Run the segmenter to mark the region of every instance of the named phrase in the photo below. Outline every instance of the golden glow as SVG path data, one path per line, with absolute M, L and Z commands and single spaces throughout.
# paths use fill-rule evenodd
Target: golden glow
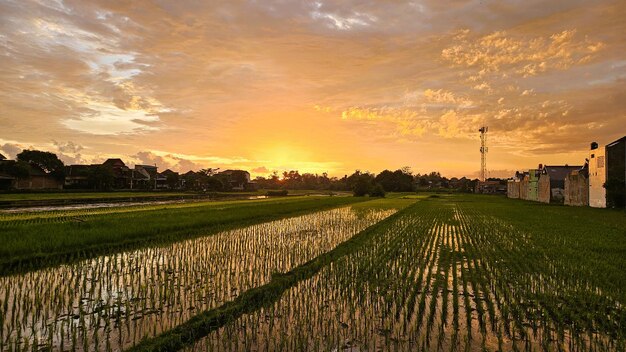
M 488 165 L 494 176 L 509 175 L 516 169 L 551 163 L 581 164 L 589 141 L 608 142 L 623 135 L 626 122 L 625 87 L 626 6 L 623 1 L 569 2 L 523 2 L 421 1 L 419 5 L 396 1 L 370 2 L 323 0 L 309 6 L 288 5 L 273 0 L 250 2 L 172 2 L 163 7 L 139 0 L 133 7 L 106 1 L 59 2 L 0 2 L 4 28 L 0 42 L 6 54 L 0 57 L 0 91 L 0 153 L 13 157 L 18 149 L 31 147 L 55 151 L 67 163 L 91 163 L 115 156 L 132 163 L 148 163 L 182 171 L 210 167 L 248 169 L 255 175 L 293 170 L 342 176 L 357 169 L 376 172 L 410 165 L 415 172 L 439 171 L 448 176 L 477 176 L 480 164 L 478 126 L 490 125 Z

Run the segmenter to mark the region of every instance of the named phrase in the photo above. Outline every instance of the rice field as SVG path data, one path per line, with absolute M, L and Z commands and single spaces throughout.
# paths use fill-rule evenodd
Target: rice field
M 356 251 L 327 266 L 316 275 L 286 291 L 275 304 L 244 316 L 216 330 L 187 349 L 191 351 L 387 351 L 623 351 L 626 347 L 626 309 L 623 304 L 624 287 L 615 291 L 594 285 L 594 278 L 572 275 L 569 262 L 548 256 L 533 240 L 533 235 L 476 208 L 473 204 L 443 200 L 418 203 Z
M 311 212 L 158 244 L 148 243 L 141 247 L 0 277 L 0 351 L 119 351 L 553 351 L 626 351 L 626 213 L 599 209 L 561 207 L 485 196 L 460 195 L 418 196 L 394 196 L 390 199 L 372 200 Z M 66 214 L 38 220 L 53 227 L 65 225 Z M 88 222 L 103 216 L 121 217 L 125 214 L 84 214 Z M 29 215 L 9 220 L 14 223 L 34 221 Z
M 328 250 L 369 226 L 392 214 L 396 210 L 356 210 L 349 207 L 336 209 L 260 224 L 175 243 L 161 247 L 150 247 L 28 273 L 0 278 L 0 350 L 14 351 L 50 348 L 57 350 L 110 351 L 125 348 L 148 336 L 152 336 L 178 325 L 200 311 L 214 308 L 235 297 L 241 292 L 268 282 L 274 272 L 286 272 Z

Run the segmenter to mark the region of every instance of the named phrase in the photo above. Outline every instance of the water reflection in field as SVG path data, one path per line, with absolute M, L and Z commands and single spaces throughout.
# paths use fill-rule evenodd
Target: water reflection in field
M 362 230 L 392 214 L 396 210 L 356 210 L 346 207 L 261 224 L 176 243 L 161 247 L 151 247 L 23 274 L 0 278 L 0 350 L 6 351 L 48 348 L 55 350 L 117 350 L 131 346 L 143 337 L 152 336 L 178 325 L 200 311 L 216 307 L 249 289 L 267 283 L 274 272 L 285 272 L 333 248 Z

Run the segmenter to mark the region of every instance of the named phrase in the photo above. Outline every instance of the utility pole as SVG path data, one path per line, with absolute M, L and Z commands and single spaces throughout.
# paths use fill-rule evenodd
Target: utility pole
M 487 137 L 488 127 L 484 126 L 479 129 L 481 141 L 481 146 L 480 150 L 481 154 L 481 164 L 480 179 L 483 183 L 486 179 L 487 173 L 486 159 L 486 156 L 488 151 L 487 142 Z

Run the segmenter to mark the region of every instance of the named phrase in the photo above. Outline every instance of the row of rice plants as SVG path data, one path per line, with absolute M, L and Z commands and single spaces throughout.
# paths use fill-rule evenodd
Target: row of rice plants
M 303 214 L 355 203 L 361 200 L 351 197 L 295 197 L 288 199 L 225 202 L 193 207 L 136 211 L 117 214 L 113 213 L 90 216 L 78 221 L 50 223 L 27 223 L 18 221 L 11 225 L 0 228 L 0 275 L 23 272 L 50 266 L 141 247 L 147 244 L 157 244 L 176 241 L 226 230 Z
M 232 299 L 248 289 L 267 283 L 274 273 L 285 272 L 329 250 L 371 225 L 394 213 L 394 209 L 380 210 L 345 207 L 256 225 L 158 247 L 144 248 L 128 252 L 98 257 L 73 264 L 39 270 L 20 275 L 0 277 L 0 351 L 16 351 L 46 348 L 56 350 L 117 350 L 131 346 L 144 337 L 154 336 L 180 324 L 201 311 L 214 308 Z
M 33 211 L 23 211 L 19 209 L 9 210 L 4 210 L 0 209 L 0 228 L 5 227 L 17 226 L 32 223 L 57 223 L 81 221 L 86 221 L 92 216 L 112 214 L 118 214 L 131 213 L 141 211 L 147 211 L 169 209 L 180 209 L 206 207 L 219 208 L 224 206 L 241 205 L 248 203 L 273 203 L 280 202 L 297 201 L 302 199 L 302 197 L 294 197 L 290 199 L 281 198 L 275 199 L 257 199 L 250 201 L 240 200 L 232 201 L 224 201 L 170 202 L 163 204 L 160 202 L 147 202 L 139 204 L 128 205 L 123 203 L 117 204 L 104 204 L 98 207 L 93 207 L 89 204 L 81 205 L 77 205 L 68 209 L 56 209 L 50 206 L 51 210 Z
M 324 269 L 311 279 L 303 281 L 285 293 L 282 299 L 273 305 L 242 317 L 219 329 L 188 349 L 196 351 L 230 350 L 381 350 L 519 350 L 612 351 L 626 349 L 626 309 L 618 299 L 619 292 L 604 292 L 593 285 L 591 278 L 571 276 L 564 267 L 573 263 L 552 260 L 543 248 L 533 240 L 533 234 L 521 231 L 503 220 L 463 202 L 430 200 L 419 203 L 400 216 L 390 228 L 373 237 L 367 245 Z

